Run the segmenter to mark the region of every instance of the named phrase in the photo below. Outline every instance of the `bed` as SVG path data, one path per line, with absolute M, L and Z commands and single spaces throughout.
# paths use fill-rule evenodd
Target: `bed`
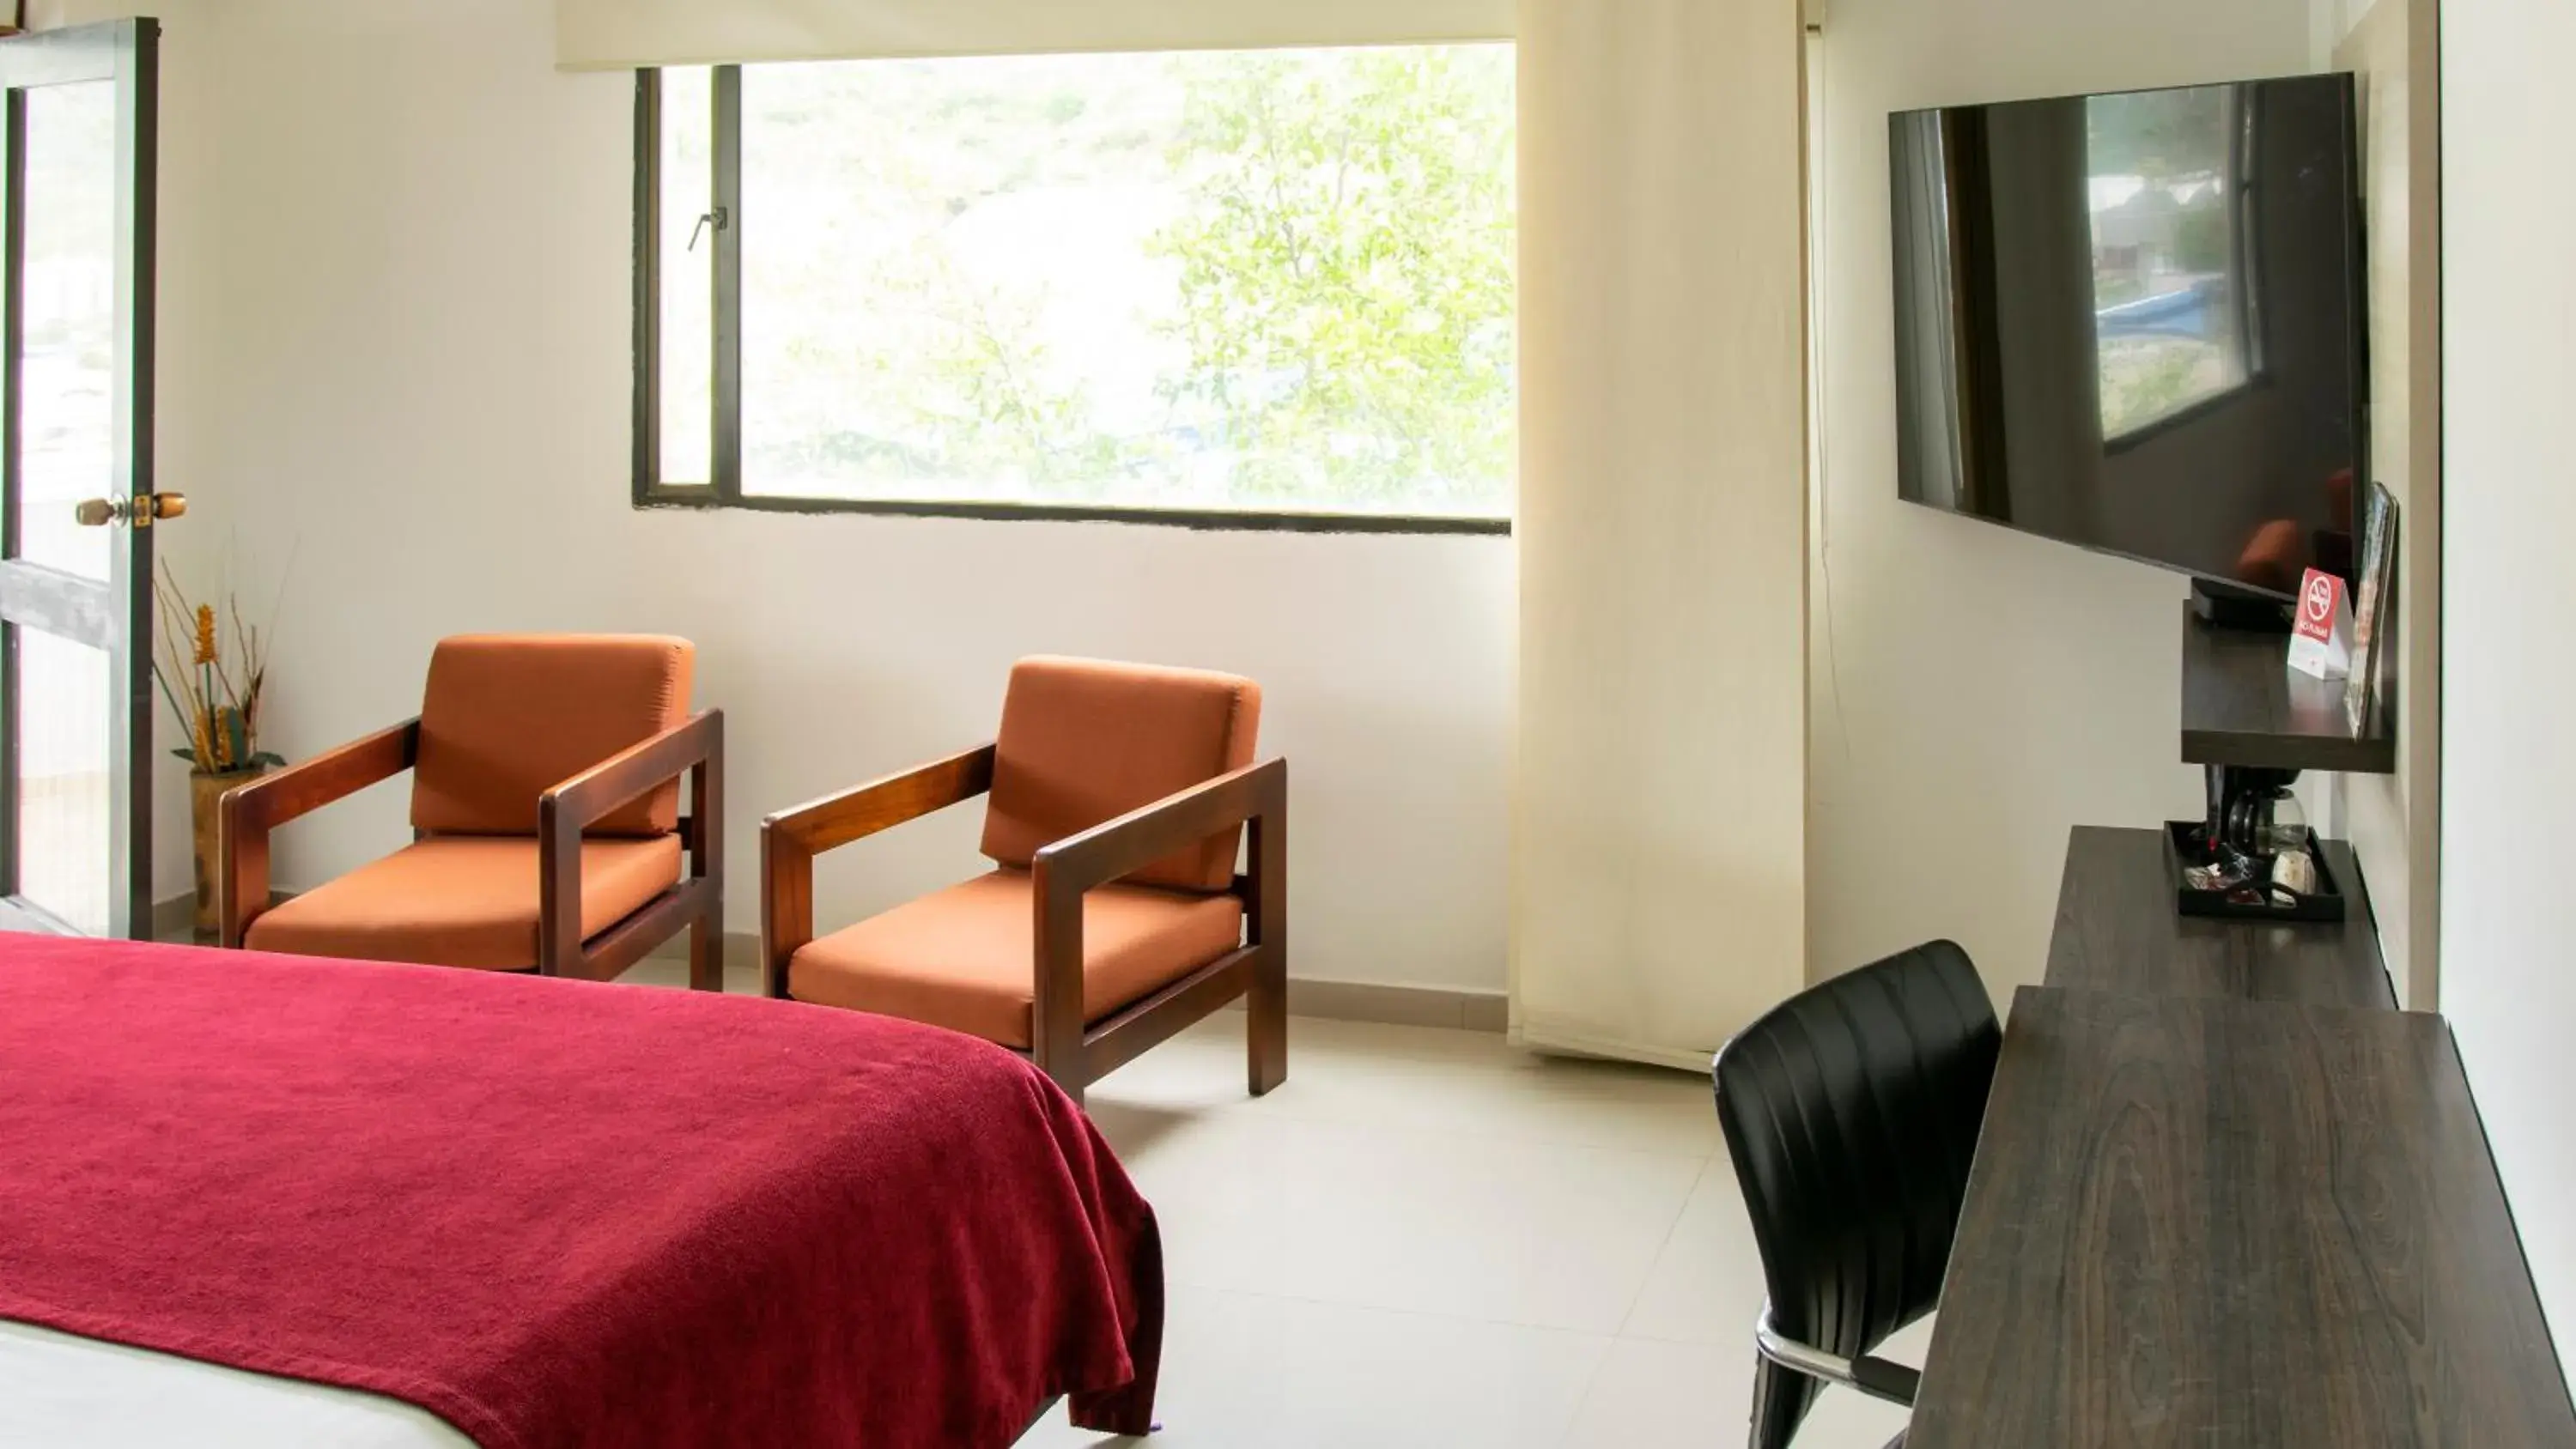
M 1163 1312 L 1159 1241 L 1152 1214 L 1080 1110 L 1014 1053 L 930 1027 L 791 1003 L 433 968 L 0 935 L 0 1442 L 114 1446 L 324 1443 L 372 1449 L 548 1449 L 560 1445 L 831 1444 L 1004 1447 L 1059 1396 L 1086 1428 L 1134 1434 L 1149 1428 Z

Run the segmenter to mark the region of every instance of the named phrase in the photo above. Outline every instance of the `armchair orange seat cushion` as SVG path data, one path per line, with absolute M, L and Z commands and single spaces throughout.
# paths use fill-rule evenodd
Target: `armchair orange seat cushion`
M 897 1016 L 978 1036 L 1021 1051 L 1031 1048 L 1035 947 L 1034 900 L 1029 872 L 1005 868 L 941 890 L 814 941 L 792 954 L 788 976 L 789 994 L 797 1000 Z M 1239 898 L 1120 884 L 1092 890 L 1083 899 L 1084 1021 L 1096 1022 L 1241 945 L 1243 910 Z
M 248 949 L 335 958 L 415 962 L 484 969 L 529 970 L 538 964 L 540 932 L 539 852 L 534 837 L 455 836 L 425 839 L 268 910 L 250 925 L 244 943 Z M 676 834 L 584 840 L 581 849 L 581 936 L 595 937 L 680 882 L 683 850 Z

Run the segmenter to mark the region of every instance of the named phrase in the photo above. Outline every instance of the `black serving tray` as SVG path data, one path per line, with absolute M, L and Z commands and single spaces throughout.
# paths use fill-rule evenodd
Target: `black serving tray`
M 2252 921 L 2337 923 L 2346 920 L 2346 900 L 2312 829 L 2308 834 L 2308 850 L 2317 870 L 2319 892 L 2302 894 L 2266 884 L 2258 900 L 2237 899 L 2239 892 L 2203 891 L 2189 886 L 2184 867 L 2208 864 L 2211 857 L 2205 847 L 2207 825 L 2200 821 L 2167 821 L 2164 830 L 2164 858 L 2180 915 Z

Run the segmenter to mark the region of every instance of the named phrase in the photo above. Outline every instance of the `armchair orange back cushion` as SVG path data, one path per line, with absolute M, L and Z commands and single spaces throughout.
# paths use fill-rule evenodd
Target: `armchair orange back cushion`
M 1027 868 L 1036 850 L 1252 762 L 1262 698 L 1253 680 L 1221 673 L 1041 655 L 1021 661 L 1011 671 L 996 746 L 995 769 L 981 845 L 982 853 L 1004 867 Z M 1156 861 L 1124 878 L 1125 883 L 1206 892 L 1230 886 L 1241 832 L 1237 829 Z
M 470 635 L 443 639 L 434 650 L 424 695 L 411 813 L 413 827 L 434 834 L 533 835 L 538 829 L 538 799 L 544 791 L 683 721 L 692 689 L 693 647 L 687 640 L 660 636 L 560 635 Z M 678 788 L 676 780 L 615 811 L 588 833 L 634 837 L 668 833 L 677 825 Z

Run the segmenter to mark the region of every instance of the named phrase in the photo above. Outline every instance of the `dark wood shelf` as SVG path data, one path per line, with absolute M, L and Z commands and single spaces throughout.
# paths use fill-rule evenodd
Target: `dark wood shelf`
M 2396 743 L 2383 722 L 2377 734 L 2359 734 L 2348 725 L 2343 703 L 2344 681 L 2312 679 L 2287 668 L 2288 636 L 2209 628 L 2185 606 L 2183 617 L 2181 758 L 2195 764 L 2376 774 L 2396 771 Z

